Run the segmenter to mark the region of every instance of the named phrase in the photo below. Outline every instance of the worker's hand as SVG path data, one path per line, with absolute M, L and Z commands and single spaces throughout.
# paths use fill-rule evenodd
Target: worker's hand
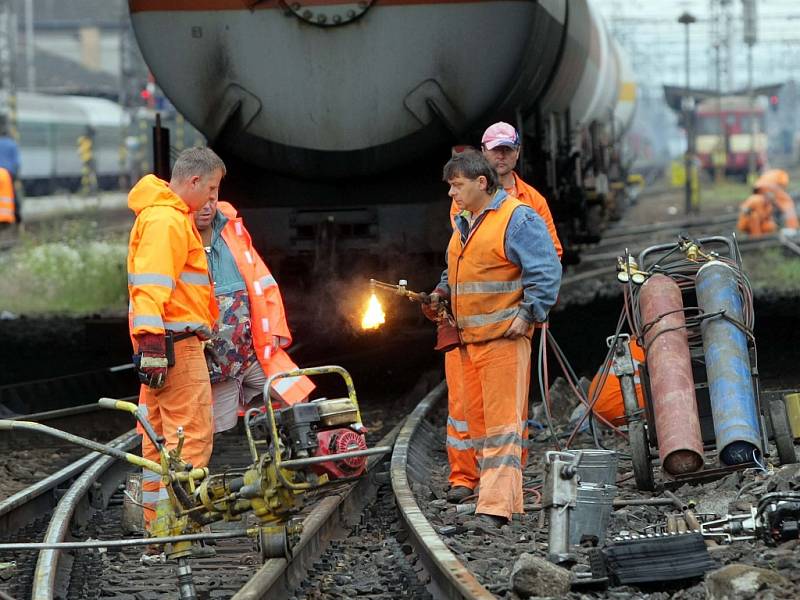
M 140 382 L 153 389 L 159 389 L 165 385 L 168 367 L 166 352 L 165 334 L 143 333 L 135 336 L 138 348 L 138 352 L 133 358 Z
M 512 323 L 506 331 L 503 337 L 511 339 L 516 339 L 528 335 L 533 326 L 519 316 L 514 318 Z
M 432 321 L 436 321 L 438 317 L 444 294 L 441 289 L 438 288 L 428 295 L 429 303 L 425 303 L 421 304 L 421 309 L 426 318 Z

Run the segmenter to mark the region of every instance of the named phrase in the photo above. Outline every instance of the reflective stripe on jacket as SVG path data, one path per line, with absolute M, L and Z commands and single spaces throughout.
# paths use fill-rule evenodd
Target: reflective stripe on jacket
M 506 198 L 496 210 L 488 210 L 481 216 L 463 244 L 459 229 L 454 230 L 448 249 L 448 272 L 452 306 L 461 338 L 464 343 L 474 343 L 502 337 L 517 315 L 523 295 L 522 270 L 506 257 L 504 243 L 506 230 L 513 211 L 523 204 L 514 198 Z
M 148 174 L 136 184 L 129 194 L 128 204 L 137 216 L 131 231 L 128 252 L 129 325 L 131 336 L 143 333 L 163 334 L 167 330 L 178 332 L 196 332 L 206 339 L 210 337 L 218 312 L 208 274 L 206 256 L 200 236 L 189 214 L 189 207 L 168 187 L 168 183 Z
M 276 281 L 264 262 L 253 247 L 251 238 L 234 207 L 226 202 L 218 202 L 218 209 L 228 220 L 223 229 L 221 234 L 234 259 L 247 288 L 250 307 L 251 328 L 255 353 L 267 378 L 279 372 L 294 370 L 298 368 L 285 351 L 292 341 L 291 333 L 286 320 L 282 298 Z M 287 404 L 293 404 L 305 398 L 316 387 L 306 376 L 278 379 L 274 386 Z M 277 349 L 273 348 L 273 337 L 277 337 L 280 341 Z
M 15 208 L 15 197 L 13 183 L 11 176 L 8 170 L 4 168 L 0 168 L 0 223 L 16 223 Z

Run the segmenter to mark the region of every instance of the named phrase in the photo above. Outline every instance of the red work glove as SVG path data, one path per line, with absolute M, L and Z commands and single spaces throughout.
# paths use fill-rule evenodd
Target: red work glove
M 159 389 L 165 385 L 168 366 L 168 360 L 166 354 L 165 334 L 159 334 L 145 333 L 134 336 L 138 347 L 138 354 L 134 356 L 134 363 L 136 367 L 140 382 L 153 389 Z

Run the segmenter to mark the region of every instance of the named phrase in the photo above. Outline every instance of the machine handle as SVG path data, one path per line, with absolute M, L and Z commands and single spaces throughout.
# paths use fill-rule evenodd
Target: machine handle
M 137 405 L 130 402 L 105 397 L 98 400 L 99 405 L 104 408 L 117 410 L 121 410 L 135 414 L 138 408 Z

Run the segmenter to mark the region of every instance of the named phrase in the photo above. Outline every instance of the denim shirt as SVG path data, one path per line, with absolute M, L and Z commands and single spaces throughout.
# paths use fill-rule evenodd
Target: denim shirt
M 504 246 L 506 257 L 521 270 L 523 296 L 517 315 L 529 323 L 546 321 L 548 312 L 556 300 L 560 286 L 562 270 L 553 242 L 541 217 L 532 208 L 522 204 L 513 211 L 505 233 Z M 488 210 L 497 210 L 509 196 L 503 189 L 499 189 L 490 202 L 474 221 L 472 229 L 479 226 Z M 466 242 L 471 230 L 469 220 L 462 214 L 455 216 L 455 224 L 461 236 L 462 244 Z M 446 267 L 437 287 L 449 296 L 450 292 L 448 270 Z
M 221 234 L 229 219 L 218 210 L 212 222 L 212 237 L 211 244 L 207 252 L 208 268 L 214 284 L 215 295 L 230 294 L 237 291 L 246 290 L 246 285 L 231 252 Z

